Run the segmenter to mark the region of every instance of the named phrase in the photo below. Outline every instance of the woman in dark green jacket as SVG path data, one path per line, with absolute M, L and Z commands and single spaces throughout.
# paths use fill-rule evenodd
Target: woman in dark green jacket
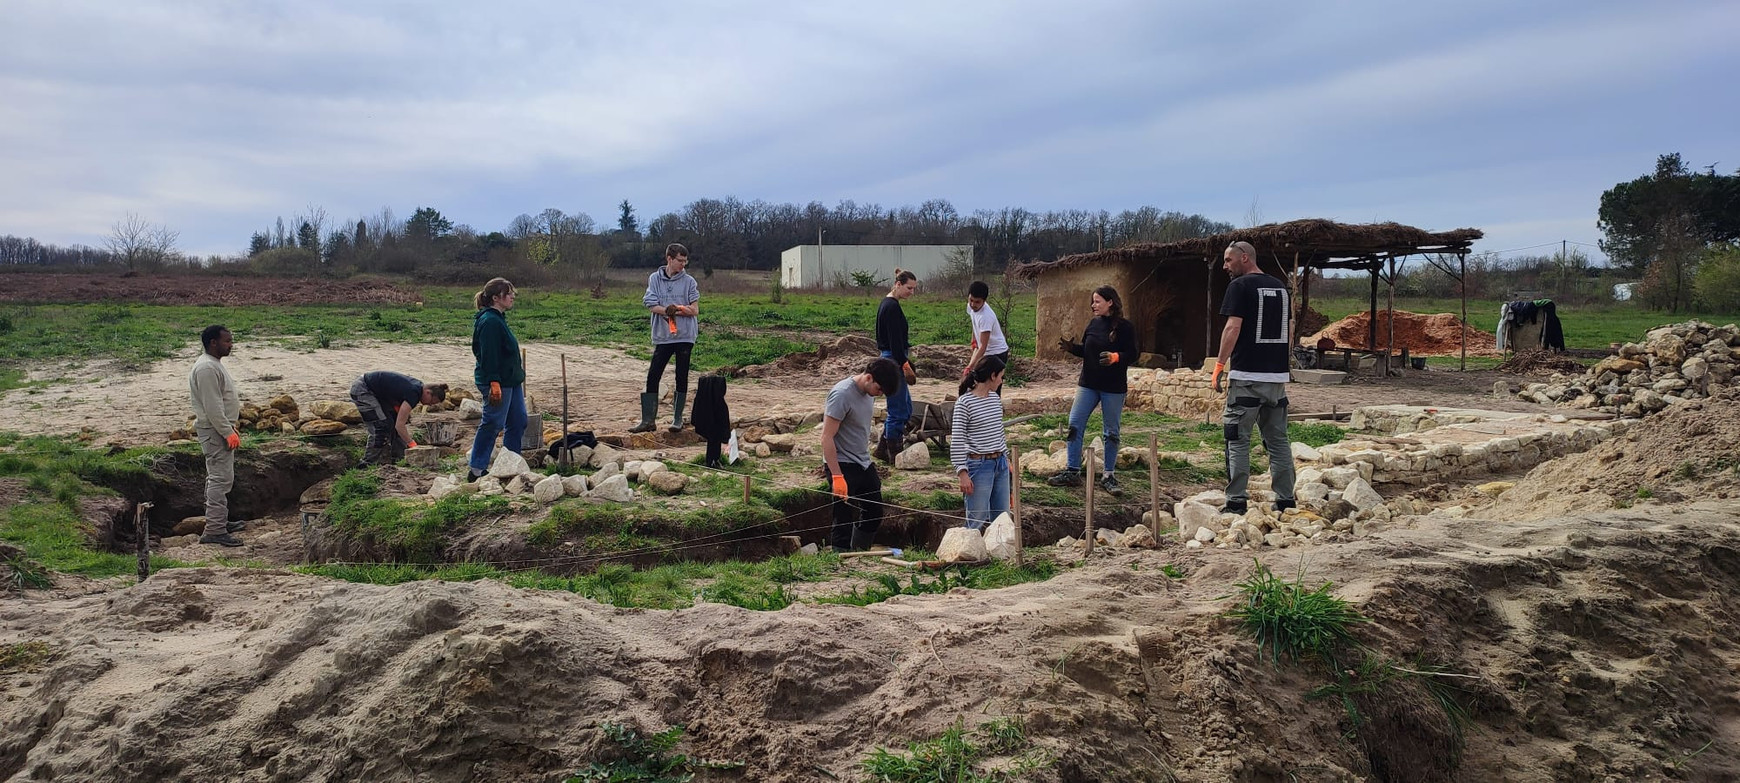
M 474 378 L 485 399 L 484 411 L 469 458 L 469 480 L 475 480 L 488 472 L 497 435 L 502 433 L 505 448 L 520 452 L 527 419 L 523 390 L 525 376 L 518 344 L 505 319 L 505 312 L 513 307 L 516 294 L 514 286 L 505 278 L 494 278 L 474 297 L 478 311 L 475 317 L 472 349 L 477 361 Z

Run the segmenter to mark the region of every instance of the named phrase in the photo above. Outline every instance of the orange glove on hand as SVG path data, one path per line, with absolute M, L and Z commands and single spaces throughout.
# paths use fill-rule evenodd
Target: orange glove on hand
M 407 448 L 417 448 L 418 444 L 413 440 L 407 442 Z
M 233 431 L 225 438 L 228 449 L 235 450 L 239 448 L 239 432 Z
M 908 361 L 902 365 L 905 381 L 909 384 L 916 382 L 916 374 Z
M 1118 362 L 1120 355 L 1116 352 L 1106 351 L 1100 353 L 1099 358 L 1101 366 L 1109 366 Z
M 831 486 L 832 484 L 832 494 L 836 497 L 843 499 L 848 496 L 848 489 L 846 481 L 843 475 L 836 474 L 832 476 Z
M 500 405 L 502 396 L 501 389 L 499 382 L 493 381 L 489 385 L 489 401 L 491 405 Z
M 1214 390 L 1218 392 L 1221 388 L 1220 377 L 1225 371 L 1226 367 L 1224 363 L 1217 361 L 1212 371 L 1211 378 Z

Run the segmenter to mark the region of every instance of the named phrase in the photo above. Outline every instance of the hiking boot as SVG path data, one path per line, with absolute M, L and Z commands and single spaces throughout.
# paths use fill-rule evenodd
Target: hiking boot
M 1066 468 L 1049 477 L 1046 481 L 1048 485 L 1056 487 L 1078 487 L 1082 485 L 1083 479 L 1082 471 L 1078 469 L 1070 469 Z
M 1247 501 L 1239 501 L 1235 502 L 1229 501 L 1219 509 L 1219 513 L 1245 514 L 1248 510 Z
M 238 538 L 226 532 L 221 534 L 210 534 L 202 535 L 199 539 L 199 543 L 219 545 L 227 547 L 239 547 L 244 546 L 244 542 Z
M 227 522 L 226 529 L 226 533 L 233 533 L 245 530 L 249 523 L 244 520 L 232 520 Z
M 657 414 L 658 402 L 658 396 L 656 392 L 640 394 L 641 418 L 640 423 L 628 429 L 630 433 L 652 432 L 656 427 L 654 420 Z
M 474 483 L 488 474 L 486 470 L 482 471 L 475 469 L 469 469 L 468 474 L 467 483 Z
M 1108 473 L 1103 476 L 1100 482 L 1101 489 L 1114 497 L 1121 497 L 1123 494 L 1123 490 L 1115 478 L 1113 474 Z
M 879 459 L 888 464 L 892 464 L 898 452 L 894 447 L 892 440 L 884 436 L 879 438 L 878 443 L 874 450 L 872 455 L 874 459 Z
M 1286 500 L 1277 500 L 1273 508 L 1274 512 L 1277 516 L 1287 510 L 1296 508 L 1296 501 Z

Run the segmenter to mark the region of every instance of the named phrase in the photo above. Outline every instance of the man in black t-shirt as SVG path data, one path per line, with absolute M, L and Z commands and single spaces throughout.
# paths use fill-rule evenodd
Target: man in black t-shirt
M 426 384 L 414 378 L 390 371 L 372 371 L 354 381 L 349 393 L 370 433 L 361 465 L 391 464 L 402 458 L 405 449 L 416 445 L 409 432 L 408 424 L 412 407 L 419 405 L 436 405 L 446 398 L 447 384 Z
M 1260 431 L 1269 458 L 1276 513 L 1295 506 L 1295 470 L 1287 428 L 1286 383 L 1290 382 L 1291 314 L 1290 291 L 1282 281 L 1259 271 L 1253 246 L 1241 241 L 1230 244 L 1223 254 L 1223 267 L 1231 278 L 1220 312 L 1227 317 L 1213 374 L 1213 389 L 1222 391 L 1221 376 L 1225 371 L 1229 379 L 1223 421 L 1228 482 L 1224 512 L 1243 513 L 1247 510 L 1250 467 L 1250 442 L 1253 426 Z

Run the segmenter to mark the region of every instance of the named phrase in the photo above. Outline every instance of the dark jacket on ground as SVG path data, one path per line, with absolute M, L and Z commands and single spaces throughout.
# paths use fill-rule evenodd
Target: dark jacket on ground
M 726 397 L 727 382 L 725 376 L 709 373 L 700 377 L 692 410 L 691 421 L 695 431 L 709 442 L 723 442 L 729 440 L 731 429 L 731 420 Z
M 889 352 L 893 361 L 898 365 L 905 364 L 908 360 L 908 352 L 910 347 L 908 323 L 898 299 L 891 296 L 884 296 L 879 306 L 876 318 L 876 340 L 878 350 Z
M 503 387 L 517 387 L 523 385 L 525 376 L 517 341 L 507 324 L 503 313 L 492 307 L 487 307 L 478 311 L 474 319 L 474 331 L 472 343 L 472 351 L 477 360 L 474 378 L 480 388 L 487 387 L 490 382 L 497 382 Z
M 1123 394 L 1127 392 L 1126 371 L 1138 357 L 1133 324 L 1124 318 L 1094 317 L 1088 324 L 1079 345 L 1070 347 L 1070 353 L 1083 358 L 1083 366 L 1078 382 L 1079 386 L 1102 392 Z M 1119 353 L 1118 361 L 1104 367 L 1099 364 L 1099 354 L 1105 350 Z

